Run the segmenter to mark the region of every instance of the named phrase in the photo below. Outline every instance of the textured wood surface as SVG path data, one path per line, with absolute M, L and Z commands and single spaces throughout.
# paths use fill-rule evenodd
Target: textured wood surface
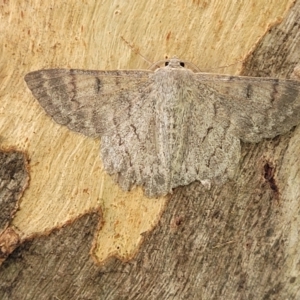
M 197 65 L 200 69 L 214 71 L 219 66 L 235 63 L 232 67 L 217 69 L 221 73 L 270 76 L 286 78 L 299 60 L 299 0 L 291 7 L 293 1 L 272 3 L 268 1 L 226 2 L 222 1 L 161 2 L 142 1 L 119 4 L 103 1 L 83 1 L 46 3 L 18 1 L 11 2 L 3 1 L 1 5 L 2 22 L 1 37 L 5 42 L 0 56 L 2 85 L 0 115 L 0 127 L 1 147 L 14 147 L 27 152 L 30 160 L 30 186 L 26 191 L 17 214 L 12 223 L 20 232 L 24 244 L 15 250 L 1 266 L 0 299 L 67 299 L 274 299 L 299 299 L 299 233 L 299 148 L 299 127 L 281 137 L 254 145 L 243 144 L 241 166 L 235 180 L 218 189 L 213 188 L 209 194 L 196 183 L 186 188 L 178 188 L 170 199 L 151 200 L 143 198 L 140 190 L 127 194 L 122 193 L 109 178 L 101 173 L 102 167 L 99 158 L 99 141 L 85 138 L 55 124 L 45 114 L 26 88 L 23 78 L 26 73 L 35 69 L 55 67 L 95 69 L 128 69 L 145 68 L 149 66 L 136 52 L 153 61 L 176 55 Z M 236 62 L 248 57 L 245 66 Z M 122 40 L 121 35 L 132 45 L 133 50 Z M 68 285 L 61 283 L 67 278 Z

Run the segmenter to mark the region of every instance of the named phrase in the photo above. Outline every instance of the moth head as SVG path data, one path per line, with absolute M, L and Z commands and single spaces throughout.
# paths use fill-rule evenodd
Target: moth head
M 159 69 L 164 67 L 170 69 L 189 69 L 193 71 L 194 72 L 199 72 L 199 71 L 198 67 L 188 62 L 180 60 L 180 59 L 175 56 L 171 58 L 171 59 L 159 61 L 154 64 L 150 69 L 154 70 Z
M 185 66 L 185 62 L 184 62 L 180 60 L 176 57 L 171 58 L 170 60 L 166 60 L 165 63 L 165 67 L 174 68 L 184 68 Z

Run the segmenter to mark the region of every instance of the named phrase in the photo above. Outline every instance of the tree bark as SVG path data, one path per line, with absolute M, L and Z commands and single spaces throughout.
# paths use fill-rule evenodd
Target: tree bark
M 4 162 L 11 161 L 7 153 L 2 152 L 0 195 L 9 190 L 11 194 L 8 202 L 0 201 L 1 208 L 0 219 L 3 231 L 0 240 L 3 261 L 0 267 L 0 299 L 7 299 L 300 299 L 299 240 L 299 222 L 300 166 L 298 158 L 300 153 L 300 131 L 299 126 L 284 135 L 255 144 L 242 144 L 242 158 L 235 179 L 220 187 L 213 186 L 209 192 L 198 182 L 176 189 L 173 194 L 159 202 L 144 198 L 139 194 L 127 200 L 135 203 L 136 212 L 126 218 L 127 209 L 123 194 L 114 191 L 113 183 L 109 183 L 106 194 L 97 193 L 92 184 L 87 191 L 82 183 L 85 179 L 69 175 L 76 172 L 63 173 L 63 152 L 69 151 L 68 146 L 72 147 L 68 160 L 75 160 L 77 168 L 84 173 L 86 168 L 91 167 L 89 180 L 99 184 L 101 178 L 95 175 L 100 168 L 91 166 L 91 161 L 96 160 L 90 149 L 99 144 L 83 139 L 80 143 L 87 151 L 80 153 L 75 149 L 78 140 L 76 135 L 69 138 L 67 130 L 57 132 L 60 138 L 72 141 L 59 147 L 45 148 L 45 144 L 52 142 L 50 138 L 46 141 L 39 140 L 38 127 L 27 127 L 26 143 L 9 137 L 19 134 L 11 129 L 1 132 L 1 148 L 10 144 L 27 153 L 30 160 L 30 168 L 26 168 L 27 160 L 19 153 L 18 163 L 10 164 Z M 277 25 L 271 26 L 272 21 L 250 52 L 249 48 L 241 71 L 242 75 L 289 78 L 300 58 L 300 1 L 296 1 L 287 12 L 282 11 Z M 35 61 L 34 67 L 69 67 L 68 56 L 63 56 L 62 61 L 56 61 L 55 53 L 47 56 L 46 44 L 39 40 L 47 33 L 23 25 L 17 61 L 21 61 L 25 45 L 22 40 L 31 30 L 37 32 L 32 41 L 30 54 L 32 58 L 42 52 L 44 60 Z M 7 118 L 4 124 L 12 124 L 16 127 L 21 127 L 41 116 L 42 112 L 32 98 L 23 104 L 20 93 L 16 95 L 12 86 L 16 81 L 11 72 L 9 77 L 12 81 L 6 91 L 15 101 L 12 105 L 29 107 L 26 114 Z M 124 208 L 124 213 L 115 217 L 113 225 L 126 224 L 124 236 L 118 240 L 116 232 L 112 231 L 109 236 L 116 241 L 108 252 L 100 258 L 100 253 L 109 241 L 98 237 L 112 217 L 108 212 L 111 207 Z M 93 24 L 93 16 L 87 21 L 75 4 L 67 7 L 65 19 L 72 24 L 75 15 L 82 23 L 81 31 L 97 32 L 98 39 L 108 28 L 87 26 Z M 51 15 L 42 29 L 60 37 L 52 43 L 52 47 L 63 48 L 64 37 L 74 33 L 75 28 L 66 28 L 56 33 L 52 23 L 63 19 L 54 15 L 49 5 L 47 14 Z M 36 171 L 46 156 L 57 157 L 42 174 L 48 178 L 50 189 L 37 179 Z M 92 60 L 79 66 L 76 59 L 82 57 L 82 52 L 76 52 L 76 42 L 72 40 L 69 48 L 57 52 L 76 56 L 71 67 L 88 68 Z M 176 32 L 169 32 L 162 46 L 167 53 L 169 48 L 177 50 L 182 46 Z M 230 13 L 234 10 L 226 0 L 228 21 L 233 31 L 237 16 Z M 144 232 L 132 233 L 142 218 L 150 220 Z M 22 73 L 18 73 L 18 82 L 22 80 L 22 76 L 31 69 L 30 60 L 26 55 Z M 193 5 L 203 12 L 208 9 L 209 3 L 193 0 Z M 23 11 L 22 6 L 15 8 L 3 2 L 3 14 L 17 10 Z M 36 3 L 32 8 L 32 19 L 44 8 Z M 110 202 L 109 193 L 124 200 L 121 204 Z M 7 177 L 8 172 L 14 180 L 15 188 L 11 191 Z M 115 7 L 114 18 L 124 14 L 123 8 Z M 40 141 L 34 152 L 29 144 L 34 142 L 34 137 Z M 61 190 L 76 186 L 77 190 L 70 189 L 70 194 L 61 194 Z M 135 26 L 145 23 L 145 18 L 136 18 Z M 23 196 L 19 211 L 15 213 L 17 201 Z M 19 17 L 25 19 L 28 12 L 28 6 Z M 135 27 L 125 24 L 125 29 L 133 32 Z M 76 197 L 88 203 L 81 207 Z M 185 12 L 192 12 L 195 7 L 185 7 Z M 92 38 L 85 47 L 94 47 Z M 56 203 L 52 213 L 49 206 L 51 202 Z M 184 22 L 173 16 L 173 23 Z M 145 36 L 149 43 L 154 43 L 151 36 Z M 36 209 L 38 200 L 44 210 Z M 82 159 L 82 165 L 78 163 L 80 155 L 86 155 Z M 69 176 L 64 184 L 65 176 L 59 176 L 60 172 Z M 32 177 L 29 187 L 27 171 Z M 131 51 L 134 60 L 140 57 Z M 22 93 L 29 93 L 24 84 Z M 129 239 L 137 234 L 140 239 Z M 98 11 L 100 4 L 91 10 Z M 42 133 L 47 136 L 47 127 Z M 36 156 L 43 151 L 45 156 Z M 220 27 L 229 26 L 221 22 Z M 138 15 L 137 8 L 131 8 Z M 219 22 L 220 18 L 209 20 Z M 142 214 L 137 213 L 147 207 Z M 216 2 L 225 5 L 225 1 Z M 17 116 L 19 122 L 13 122 Z

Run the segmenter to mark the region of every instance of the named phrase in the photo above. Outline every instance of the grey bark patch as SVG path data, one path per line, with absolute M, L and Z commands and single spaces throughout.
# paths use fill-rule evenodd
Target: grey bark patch
M 26 168 L 26 164 L 27 164 L 25 155 L 23 153 L 16 151 L 0 151 L 0 231 L 6 226 L 13 217 L 13 213 L 14 213 L 17 207 L 17 203 L 22 193 L 27 186 L 29 180 L 29 176 Z

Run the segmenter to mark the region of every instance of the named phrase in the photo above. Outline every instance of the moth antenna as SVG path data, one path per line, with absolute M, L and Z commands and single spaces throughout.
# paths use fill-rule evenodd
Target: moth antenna
M 215 70 L 225 68 L 232 66 L 233 66 L 239 63 L 243 63 L 245 61 L 241 60 L 237 60 L 236 62 L 221 66 L 210 68 L 204 71 L 208 71 Z M 203 70 L 202 71 L 203 73 Z
M 161 67 L 160 64 L 165 62 L 169 60 L 168 59 L 164 60 L 160 60 L 156 62 L 153 62 L 149 60 L 144 56 L 143 56 L 137 48 L 131 44 L 122 36 L 121 37 L 121 38 L 125 43 L 127 46 L 131 48 L 134 53 L 138 55 L 145 61 L 150 65 L 149 70 L 154 70 Z M 190 65 L 192 65 L 198 70 L 200 69 L 193 64 Z
M 154 70 L 158 68 L 160 68 L 160 64 L 163 63 L 167 62 L 169 60 L 160 60 L 156 62 L 151 64 L 149 68 L 149 70 Z
M 134 53 L 138 55 L 151 66 L 155 64 L 149 60 L 139 52 L 139 50 L 128 42 L 122 35 L 121 38 L 131 49 Z

